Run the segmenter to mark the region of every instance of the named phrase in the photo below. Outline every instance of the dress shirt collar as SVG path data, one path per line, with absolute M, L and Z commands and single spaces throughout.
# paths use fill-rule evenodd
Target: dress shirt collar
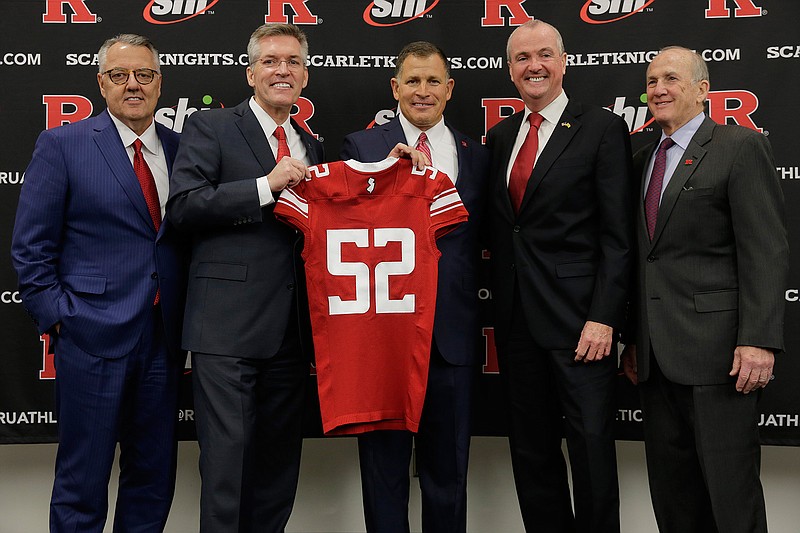
M 548 122 L 552 125 L 556 125 L 563 113 L 567 105 L 569 100 L 562 88 L 561 94 L 538 113 Z M 526 107 L 524 111 L 523 122 L 524 123 L 528 120 L 528 116 L 531 114 L 531 110 Z
M 425 131 L 428 141 L 429 146 L 432 148 L 440 143 L 448 131 L 443 116 L 438 123 Z M 422 131 L 411 123 L 400 111 L 398 115 L 405 137 L 410 146 L 414 148 Z
M 254 97 L 249 98 L 249 105 L 261 127 L 267 139 L 272 143 L 274 131 L 278 126 L 282 126 L 285 132 L 288 145 L 299 140 L 299 136 L 291 125 L 291 117 L 289 117 L 281 124 L 277 124 L 274 120 L 264 109 L 259 106 Z M 277 146 L 277 139 L 274 144 Z
M 153 120 L 146 130 L 142 134 L 137 136 L 129 127 L 109 112 L 109 115 L 119 134 L 123 144 L 126 148 L 131 147 L 137 138 L 141 139 L 144 147 L 151 153 L 155 155 L 159 155 L 161 151 L 161 144 L 156 131 L 155 120 Z
M 689 143 L 696 133 L 705 119 L 705 114 L 701 112 L 673 133 L 670 137 L 681 149 L 681 151 L 685 151 L 687 148 Z M 664 139 L 668 137 L 662 130 L 662 133 L 657 146 L 659 146 Z

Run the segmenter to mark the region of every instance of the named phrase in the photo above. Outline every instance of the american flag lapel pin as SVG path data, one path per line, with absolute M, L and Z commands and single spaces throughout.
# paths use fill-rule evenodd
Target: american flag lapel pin
M 461 140 L 461 146 L 464 148 L 468 147 L 467 146 L 467 144 L 466 140 Z
M 571 128 L 571 123 L 569 122 L 563 122 L 562 121 L 561 126 L 568 128 L 568 129 Z

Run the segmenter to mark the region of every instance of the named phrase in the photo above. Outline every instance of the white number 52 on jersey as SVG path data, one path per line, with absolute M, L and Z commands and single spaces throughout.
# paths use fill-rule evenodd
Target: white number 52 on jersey
M 342 262 L 342 243 L 352 243 L 361 248 L 369 247 L 370 229 L 334 229 L 327 231 L 327 267 L 330 274 L 336 276 L 347 276 L 355 278 L 356 289 L 354 300 L 344 300 L 339 296 L 328 296 L 329 315 L 360 314 L 368 312 L 371 305 L 370 269 L 367 264 L 360 262 Z M 415 267 L 415 235 L 410 228 L 377 228 L 373 231 L 373 241 L 371 245 L 377 248 L 385 247 L 389 242 L 398 242 L 401 246 L 401 261 L 380 262 L 375 267 L 374 284 L 375 312 L 379 314 L 390 313 L 413 313 L 415 309 L 415 294 L 406 294 L 400 299 L 390 299 L 389 294 L 389 276 L 407 275 L 413 272 Z

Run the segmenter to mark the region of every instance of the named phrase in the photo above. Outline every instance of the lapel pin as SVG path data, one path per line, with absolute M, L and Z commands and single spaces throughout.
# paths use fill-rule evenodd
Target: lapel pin
M 467 142 L 465 140 L 461 140 L 461 143 L 462 147 L 466 148 L 467 146 Z
M 568 128 L 571 128 L 571 123 L 569 122 L 563 122 L 562 121 L 561 126 Z
M 693 160 L 691 159 L 686 159 L 684 164 L 687 165 L 691 165 L 693 164 Z

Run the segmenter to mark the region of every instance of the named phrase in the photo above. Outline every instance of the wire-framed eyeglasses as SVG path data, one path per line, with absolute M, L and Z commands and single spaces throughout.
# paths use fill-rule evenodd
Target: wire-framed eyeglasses
M 266 69 L 273 70 L 280 68 L 281 64 L 285 63 L 288 70 L 295 72 L 302 70 L 305 65 L 299 58 L 291 58 L 282 60 L 268 56 L 267 58 L 259 59 L 250 64 L 252 65 L 257 64 L 261 64 L 262 67 Z

